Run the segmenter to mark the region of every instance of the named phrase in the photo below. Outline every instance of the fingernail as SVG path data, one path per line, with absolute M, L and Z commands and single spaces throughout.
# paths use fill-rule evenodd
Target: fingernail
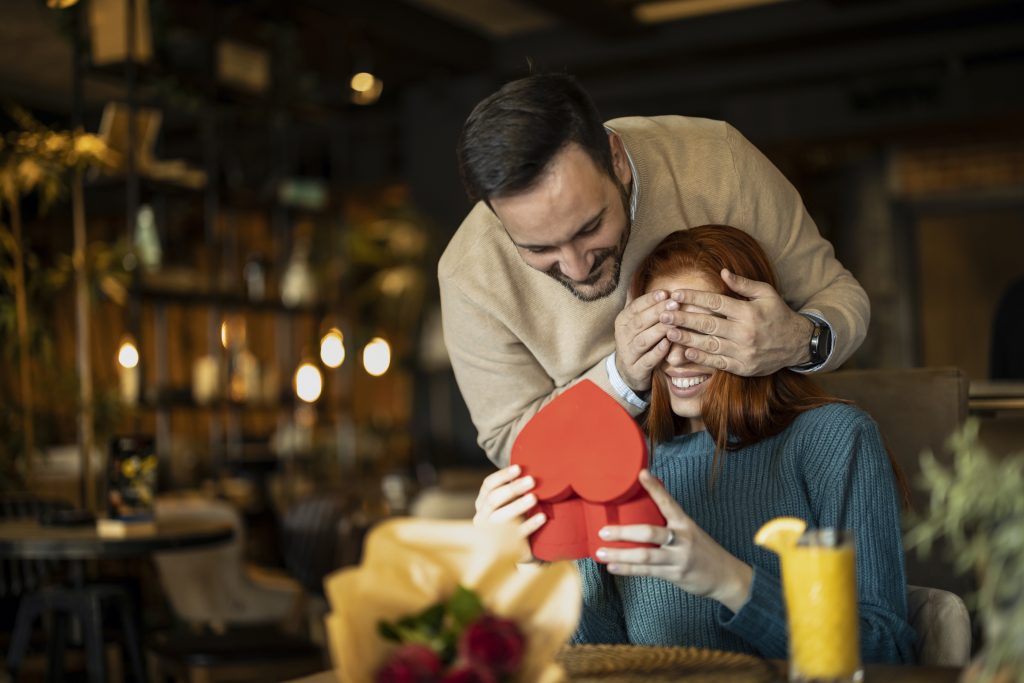
M 596 552 L 596 554 L 597 558 L 602 559 L 607 559 L 607 553 L 606 549 L 602 548 L 599 548 Z
M 660 290 L 656 292 L 655 293 L 654 297 L 657 302 L 663 301 L 666 297 L 666 292 Z
M 666 305 L 666 310 L 672 311 L 676 310 L 680 307 L 679 306 L 678 302 L 674 301 L 669 301 Z
M 517 475 L 521 472 L 521 466 L 517 465 L 513 465 L 509 468 L 512 474 Z
M 541 512 L 536 515 L 536 517 L 540 523 L 546 522 L 547 518 L 545 513 Z
M 598 533 L 599 537 L 603 538 L 601 539 L 606 539 L 610 538 L 610 532 L 607 528 L 602 528 Z
M 535 485 L 535 481 L 532 475 L 528 475 L 521 480 L 523 486 L 528 487 L 532 487 Z
M 669 314 L 665 313 L 660 316 L 660 322 L 665 323 L 671 323 L 672 321 L 672 316 Z
M 681 332 L 677 330 L 671 330 L 665 335 L 672 341 L 679 341 L 681 338 Z M 668 322 L 667 320 L 663 322 Z
M 669 342 L 668 340 L 664 339 L 663 339 L 659 342 L 658 346 L 659 350 L 664 350 L 668 348 Z
M 607 565 L 607 570 L 611 573 L 618 573 L 619 571 L 619 565 L 615 564 L 611 564 Z
M 686 357 L 691 360 L 697 360 L 698 356 L 697 351 L 693 349 L 688 349 L 685 353 Z
M 524 498 L 531 506 L 536 504 L 537 500 L 535 494 L 531 493 L 524 496 Z

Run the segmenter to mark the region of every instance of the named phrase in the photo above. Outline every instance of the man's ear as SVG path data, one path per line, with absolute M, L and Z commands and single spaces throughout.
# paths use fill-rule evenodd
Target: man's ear
M 615 174 L 621 184 L 628 188 L 632 180 L 632 172 L 622 139 L 617 133 L 609 131 L 608 136 L 611 149 L 612 163 Z

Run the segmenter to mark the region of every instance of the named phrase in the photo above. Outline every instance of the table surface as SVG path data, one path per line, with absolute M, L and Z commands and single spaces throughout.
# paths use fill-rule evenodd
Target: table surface
M 929 666 L 912 666 L 869 664 L 864 667 L 864 683 L 957 683 L 962 670 L 956 668 Z M 288 683 L 340 683 L 340 679 L 336 678 L 332 670 L 311 676 L 294 680 Z M 616 676 L 606 675 L 585 678 L 571 677 L 570 681 L 581 683 L 615 683 Z M 785 665 L 780 663 L 778 667 L 780 681 L 784 681 Z M 663 680 L 661 675 L 651 675 L 648 680 Z M 683 675 L 673 679 L 680 681 L 687 681 L 687 676 Z M 671 671 L 663 672 L 671 677 Z
M 78 526 L 44 526 L 33 520 L 0 520 L 0 557 L 24 559 L 67 559 L 122 558 L 158 552 L 189 549 L 226 542 L 234 536 L 234 531 L 230 524 L 216 522 L 180 521 L 157 522 L 155 532 L 142 533 L 119 537 L 100 537 L 94 525 Z

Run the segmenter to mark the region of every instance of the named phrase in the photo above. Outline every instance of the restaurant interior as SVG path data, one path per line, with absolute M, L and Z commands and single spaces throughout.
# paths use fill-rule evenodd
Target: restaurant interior
M 796 187 L 819 230 L 868 294 L 872 313 L 866 340 L 840 370 L 818 376 L 824 388 L 868 411 L 913 486 L 904 540 L 956 504 L 985 498 L 996 521 L 949 517 L 950 536 L 925 549 L 907 549 L 908 582 L 963 598 L 972 659 L 1000 639 L 1024 653 L 1024 600 L 1003 601 L 1005 629 L 990 628 L 984 586 L 1024 578 L 1023 495 L 998 495 L 1024 468 L 1024 3 L 1013 0 L 392 0 L 3 0 L 0 4 L 0 396 L 0 655 L 7 680 L 218 681 L 341 680 L 325 619 L 333 607 L 324 579 L 362 562 L 366 536 L 388 519 L 471 520 L 481 480 L 493 471 L 458 388 L 442 334 L 437 261 L 470 208 L 454 155 L 459 131 L 475 104 L 506 82 L 532 73 L 569 72 L 589 91 L 604 118 L 677 114 L 727 121 L 762 151 Z M 941 633 L 916 667 L 873 680 L 956 680 L 968 661 L 943 651 Z M 986 561 L 1001 551 L 1012 559 L 986 584 Z M 157 521 L 133 529 L 131 516 L 142 508 Z M 1001 680 L 1024 680 L 1024 659 L 1016 667 Z M 955 473 L 942 480 L 933 461 Z

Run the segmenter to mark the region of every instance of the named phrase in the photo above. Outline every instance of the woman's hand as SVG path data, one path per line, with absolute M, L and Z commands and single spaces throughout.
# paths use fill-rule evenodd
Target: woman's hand
M 493 473 L 484 479 L 475 502 L 476 511 L 473 521 L 477 526 L 492 523 L 519 520 L 519 534 L 526 539 L 547 521 L 544 512 L 538 512 L 523 521 L 523 517 L 538 503 L 536 495 L 530 492 L 535 487 L 535 481 L 532 476 L 520 477 L 521 469 L 520 465 L 513 465 Z M 534 558 L 528 557 L 521 560 L 527 562 Z
M 660 544 L 659 548 L 598 549 L 597 555 L 611 574 L 658 577 L 669 581 L 691 594 L 715 599 L 734 612 L 738 611 L 748 598 L 752 579 L 752 568 L 725 550 L 693 521 L 657 480 L 646 470 L 642 470 L 638 479 L 651 496 L 666 520 L 666 528 L 646 525 L 606 526 L 598 533 L 603 540 Z

